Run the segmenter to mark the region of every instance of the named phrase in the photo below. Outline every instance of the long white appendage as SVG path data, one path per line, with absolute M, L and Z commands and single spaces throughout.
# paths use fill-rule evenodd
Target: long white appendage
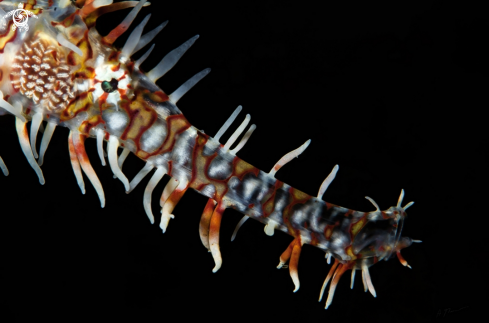
M 219 130 L 215 136 L 214 139 L 219 142 L 220 138 L 230 126 L 234 121 L 242 109 L 242 105 L 238 106 L 232 114 L 226 121 L 223 125 Z
M 127 31 L 137 15 L 141 9 L 145 4 L 148 0 L 140 0 L 138 4 L 133 8 L 121 23 L 108 34 L 108 35 L 104 37 L 105 40 L 110 42 L 112 44 L 123 32 Z
M 82 173 L 79 162 L 74 146 L 72 138 L 72 132 L 70 132 L 68 140 L 69 145 L 69 149 L 70 159 L 75 176 L 77 183 L 80 188 L 82 192 L 82 194 L 85 194 L 85 187 Z
M 84 55 L 83 54 L 82 50 L 68 40 L 60 33 L 57 34 L 57 39 L 58 43 L 72 51 L 76 53 L 80 56 Z
M 168 21 L 164 22 L 154 29 L 148 32 L 141 37 L 136 47 L 133 51 L 133 55 L 135 53 L 145 46 L 154 39 L 155 36 L 167 25 Z
M 154 167 L 152 164 L 148 163 L 145 164 L 145 165 L 133 179 L 130 183 L 130 189 L 127 191 L 126 192 L 127 194 L 131 192 L 139 183 Z
M 336 259 L 330 270 L 323 283 L 320 293 L 319 300 L 318 299 L 319 303 L 321 301 L 328 283 L 331 279 L 339 263 Z
M 179 60 L 183 55 L 193 44 L 199 37 L 198 34 L 187 41 L 177 48 L 173 50 L 164 57 L 157 66 L 147 73 L 148 78 L 155 83 L 160 78 L 166 74 L 172 67 L 174 67 Z
M 176 104 L 180 99 L 183 95 L 184 95 L 196 84 L 210 72 L 211 70 L 210 68 L 206 68 L 192 77 L 183 84 L 172 93 L 169 95 L 169 99 L 172 103 Z
M 374 206 L 376 208 L 376 212 L 381 211 L 377 203 L 371 198 L 367 196 L 364 197 L 371 202 Z
M 231 240 L 232 241 L 234 241 L 235 237 L 236 237 L 237 233 L 240 228 L 244 223 L 245 222 L 249 219 L 249 216 L 245 216 L 247 215 L 243 216 L 241 220 L 240 220 L 236 226 L 236 227 L 232 235 Z
M 29 141 L 27 131 L 26 122 L 24 122 L 19 118 L 16 117 L 15 120 L 16 124 L 16 128 L 19 139 L 20 144 L 23 152 L 30 165 L 36 173 L 42 186 L 45 182 L 42 171 L 36 161 L 33 155 Z
M 122 167 L 125 160 L 128 156 L 130 152 L 130 150 L 126 148 L 123 148 L 123 150 L 121 154 L 118 159 L 118 165 L 121 170 L 122 170 Z M 115 175 L 113 175 L 113 178 L 117 178 L 117 176 Z
M 256 124 L 252 124 L 248 130 L 242 138 L 237 146 L 233 149 L 229 151 L 231 154 L 236 155 L 245 145 L 251 136 L 253 132 L 256 128 Z
M 144 28 L 151 16 L 151 14 L 148 14 L 143 20 L 133 31 L 128 38 L 121 51 L 121 54 L 126 57 L 130 57 L 135 51 L 135 49 L 139 42 L 140 41 L 142 32 Z
M 351 281 L 350 288 L 353 289 L 354 284 L 354 280 L 356 271 L 353 267 L 352 270 L 351 277 Z
M 9 172 L 2 158 L 0 156 L 0 168 L 6 177 L 7 176 L 9 175 Z
M 270 176 L 274 177 L 277 171 L 283 166 L 289 162 L 294 158 L 297 158 L 309 145 L 311 141 L 310 139 L 307 141 L 302 145 L 298 148 L 288 153 L 281 158 L 275 165 L 271 170 L 269 173 Z
M 366 280 L 365 272 L 362 269 L 362 282 L 364 287 L 364 291 L 367 292 L 368 290 L 368 286 Z
M 323 196 L 325 192 L 331 183 L 334 179 L 339 169 L 339 165 L 335 165 L 332 171 L 322 183 L 317 196 L 318 199 L 322 199 Z
M 174 215 L 172 213 L 174 209 L 183 195 L 187 189 L 189 184 L 188 180 L 184 178 L 179 182 L 177 186 L 170 194 L 167 199 L 164 203 L 162 207 L 161 214 L 160 228 L 162 229 L 163 233 L 165 233 L 170 219 L 174 219 Z
M 158 183 L 167 172 L 167 168 L 162 166 L 158 166 L 156 171 L 148 183 L 145 189 L 143 200 L 143 205 L 146 213 L 152 225 L 153 223 L 154 225 L 154 217 L 152 213 L 151 206 L 152 193 L 154 189 Z
M 178 186 L 179 182 L 177 179 L 171 178 L 165 187 L 163 191 L 162 195 L 160 199 L 160 207 L 163 208 L 163 207 L 171 194 L 176 188 Z
M 2 91 L 0 91 L 0 108 L 2 108 L 9 112 L 18 118 L 23 122 L 26 122 L 26 120 L 24 116 L 22 114 L 22 106 L 19 104 L 18 103 L 15 107 L 6 101 L 4 100 L 4 96 Z
M 107 165 L 106 164 L 104 156 L 103 143 L 105 135 L 105 131 L 104 131 L 101 129 L 97 129 L 96 131 L 97 149 L 99 157 L 103 166 Z
M 95 189 L 99 198 L 102 209 L 105 205 L 105 197 L 102 185 L 92 166 L 90 162 L 84 146 L 84 136 L 79 133 L 76 133 L 72 136 L 75 152 L 80 164 L 83 171 L 87 176 Z
M 56 129 L 56 124 L 48 122 L 43 135 L 41 142 L 40 150 L 39 154 L 38 165 L 42 166 L 44 159 L 45 154 L 53 134 L 55 129 Z
M 130 190 L 130 187 L 129 182 L 127 178 L 123 173 L 118 164 L 118 159 L 117 150 L 119 146 L 119 141 L 116 136 L 111 135 L 109 136 L 108 151 L 108 157 L 110 166 L 114 174 L 115 175 L 119 178 L 124 185 L 126 191 Z
M 372 283 L 368 268 L 368 266 L 364 263 L 362 263 L 362 275 L 364 272 L 365 281 L 368 287 L 368 289 L 373 296 L 376 297 L 376 293 Z
M 31 125 L 30 139 L 31 147 L 33 154 L 35 158 L 38 158 L 37 149 L 36 150 L 37 135 L 41 124 L 43 119 L 42 113 L 41 113 L 35 112 L 37 113 L 34 113 L 32 118 Z
M 226 143 L 223 148 L 224 151 L 229 150 L 229 149 L 234 143 L 244 130 L 248 124 L 250 120 L 250 116 L 251 115 L 247 114 L 244 121 L 241 124 L 235 131 L 231 136 Z
M 136 62 L 135 60 L 134 66 L 138 69 L 139 69 L 141 64 L 146 60 L 151 53 L 155 46 L 155 44 L 153 44 L 146 52 L 146 53 L 141 56 Z

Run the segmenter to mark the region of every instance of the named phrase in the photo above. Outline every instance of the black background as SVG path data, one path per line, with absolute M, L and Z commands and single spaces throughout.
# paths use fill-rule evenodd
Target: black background
M 132 322 L 214 321 L 395 322 L 458 322 L 485 316 L 488 284 L 487 267 L 486 155 L 487 59 L 483 9 L 450 1 L 343 2 L 334 6 L 305 1 L 217 2 L 155 1 L 136 18 L 136 24 L 152 12 L 146 32 L 169 18 L 169 25 L 155 38 L 156 48 L 141 68 L 149 71 L 165 54 L 196 34 L 201 37 L 172 70 L 156 83 L 169 94 L 200 70 L 210 67 L 213 71 L 177 103 L 191 124 L 213 136 L 238 104 L 244 107 L 233 131 L 248 112 L 258 128 L 238 156 L 266 172 L 286 153 L 312 138 L 310 148 L 276 174 L 279 179 L 313 196 L 335 163 L 341 166 L 338 174 L 323 199 L 356 210 L 374 210 L 364 196 L 370 196 L 384 209 L 396 204 L 401 188 L 406 189 L 405 203 L 414 200 L 404 227 L 404 235 L 424 241 L 402 251 L 412 270 L 402 266 L 395 258 L 369 268 L 378 298 L 365 293 L 359 276 L 352 291 L 348 272 L 340 282 L 331 307 L 324 311 L 324 301 L 317 303 L 318 293 L 329 268 L 320 249 L 304 246 L 299 263 L 300 289 L 296 294 L 287 269 L 277 270 L 278 258 L 292 239 L 279 231 L 272 238 L 265 235 L 261 224 L 248 220 L 232 244 L 229 237 L 242 215 L 227 209 L 221 227 L 222 268 L 213 275 L 213 259 L 200 242 L 198 231 L 199 220 L 207 199 L 190 189 L 183 197 L 165 235 L 156 224 L 151 227 L 141 203 L 147 178 L 128 196 L 119 180 L 113 179 L 109 166 L 101 167 L 94 140 L 87 140 L 87 151 L 104 188 L 107 204 L 103 210 L 89 181 L 85 176 L 86 195 L 81 195 L 71 168 L 67 147 L 67 128 L 56 130 L 42 168 L 47 182 L 42 188 L 19 148 L 12 115 L 0 118 L 1 154 L 11 173 L 8 177 L 0 176 L 1 203 L 0 248 L 0 316 L 6 322 L 105 320 L 125 319 Z M 100 17 L 96 28 L 104 36 L 124 18 L 130 9 Z M 143 162 L 131 155 L 122 168 L 130 180 L 143 167 Z M 159 197 L 168 178 L 164 178 L 153 194 L 153 211 L 159 224 Z M 129 33 L 125 33 L 115 44 L 121 48 Z M 232 129 L 222 138 L 224 143 Z

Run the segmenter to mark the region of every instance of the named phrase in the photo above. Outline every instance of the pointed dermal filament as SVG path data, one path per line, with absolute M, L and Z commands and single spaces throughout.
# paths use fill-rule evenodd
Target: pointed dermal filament
M 139 12 L 142 7 L 144 6 L 147 1 L 148 0 L 141 0 L 131 11 L 122 22 L 107 35 L 103 38 L 104 42 L 111 44 L 113 44 L 117 39 L 121 35 L 127 30 L 129 29 L 129 27 Z
M 138 69 L 139 69 L 141 64 L 148 58 L 155 46 L 155 44 L 153 44 L 136 62 L 135 60 L 134 66 Z
M 142 32 L 144 28 L 151 16 L 151 14 L 148 14 L 143 20 L 133 31 L 130 35 L 123 47 L 121 51 L 121 55 L 128 58 L 129 57 L 135 52 L 135 49 L 141 38 Z
M 141 49 L 154 39 L 155 36 L 167 25 L 168 21 L 169 20 L 167 20 L 154 29 L 148 32 L 141 37 L 136 47 L 133 51 L 133 54 L 140 50 Z
M 113 172 L 120 180 L 124 185 L 127 192 L 130 188 L 130 184 L 127 178 L 123 173 L 118 163 L 118 159 L 117 150 L 120 144 L 118 139 L 116 136 L 110 135 L 109 137 L 108 150 L 108 154 L 109 164 Z
M 241 140 L 237 146 L 233 149 L 229 151 L 231 154 L 235 155 L 244 147 L 248 140 L 251 136 L 254 130 L 256 129 L 256 125 L 254 124 L 250 126 L 250 127 Z
M 398 208 L 401 207 L 402 202 L 404 197 L 404 191 L 402 188 L 401 191 L 398 201 L 397 206 Z
M 219 142 L 219 141 L 221 137 L 226 131 L 234 121 L 242 109 L 242 107 L 240 104 L 234 111 L 231 116 L 230 116 L 219 130 L 215 136 L 214 139 Z
M 154 216 L 153 216 L 151 207 L 152 193 L 154 189 L 159 182 L 167 171 L 166 167 L 162 166 L 158 166 L 156 171 L 146 186 L 143 198 L 143 206 L 149 220 L 150 220 L 151 224 L 154 224 Z M 145 169 L 144 167 L 143 170 Z
M 9 172 L 2 158 L 0 156 L 0 168 L 6 177 L 7 176 L 9 175 Z
M 356 269 L 352 268 L 351 279 L 351 283 L 350 287 L 352 290 L 354 285 L 354 281 L 356 270 Z
M 414 202 L 412 201 L 410 202 L 403 207 L 404 211 L 405 210 L 414 204 Z
M 318 199 L 322 199 L 323 196 L 325 192 L 331 183 L 334 179 L 339 169 L 339 165 L 335 165 L 332 171 L 322 183 L 317 196 Z
M 147 76 L 151 81 L 156 82 L 160 78 L 164 76 L 171 68 L 173 68 L 183 55 L 193 44 L 199 37 L 198 34 L 187 41 L 177 48 L 168 53 L 158 64 L 158 65 L 148 72 Z
M 236 226 L 236 227 L 232 235 L 231 240 L 232 241 L 234 241 L 235 237 L 236 237 L 237 233 L 240 228 L 244 223 L 245 222 L 249 219 L 249 216 L 245 215 L 246 216 L 243 216 L 241 220 L 240 220 Z
M 103 166 L 107 165 L 106 164 L 104 156 L 103 145 L 103 143 L 105 135 L 105 131 L 104 131 L 101 129 L 97 129 L 96 131 L 97 149 L 99 157 Z
M 376 209 L 376 211 L 380 211 L 380 209 L 376 202 L 371 198 L 367 196 L 365 198 L 368 200 L 373 204 Z
M 365 280 L 365 281 L 368 287 L 368 289 L 373 296 L 376 297 L 376 293 L 372 283 L 368 268 L 368 267 L 365 262 L 363 262 L 361 268 L 362 266 L 362 275 L 364 272 Z
M 277 171 L 282 167 L 293 159 L 298 157 L 299 155 L 303 153 L 305 149 L 310 145 L 311 139 L 309 139 L 302 145 L 298 148 L 288 153 L 281 158 L 274 166 L 268 174 L 273 177 L 274 177 Z
M 401 251 L 397 251 L 396 253 L 399 260 L 402 265 L 407 267 L 411 269 L 413 268 L 408 264 L 408 263 L 403 257 L 400 252 Z
M 339 263 L 339 262 L 336 258 L 335 261 L 330 270 L 324 281 L 321 289 L 320 294 L 318 301 L 319 302 L 321 301 L 328 283 L 331 278 L 333 275 Z
M 32 116 L 31 127 L 30 139 L 31 147 L 32 151 L 35 158 L 38 158 L 37 150 L 36 147 L 37 135 L 43 119 L 43 117 L 42 113 L 37 112 Z
M 234 143 L 244 130 L 248 124 L 250 120 L 250 116 L 251 115 L 247 114 L 244 121 L 241 124 L 235 131 L 228 140 L 224 146 L 223 151 L 229 150 L 230 146 L 234 144 Z
M 176 104 L 180 99 L 180 98 L 188 92 L 195 85 L 208 74 L 209 74 L 211 70 L 210 68 L 206 68 L 192 77 L 183 84 L 176 90 L 171 94 L 169 95 L 169 99 L 172 103 Z
M 44 156 L 45 154 L 51 139 L 54 131 L 56 127 L 56 124 L 47 121 L 47 125 L 41 141 L 38 163 L 39 166 L 42 166 L 44 160 Z

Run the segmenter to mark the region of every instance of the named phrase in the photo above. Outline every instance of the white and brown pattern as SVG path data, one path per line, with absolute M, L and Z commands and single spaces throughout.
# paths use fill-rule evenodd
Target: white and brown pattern
M 66 58 L 62 52 L 54 46 L 49 44 L 46 40 L 36 39 L 24 44 L 21 50 L 15 55 L 10 73 L 13 87 L 27 97 L 33 100 L 35 104 L 40 104 L 49 111 L 56 113 L 63 111 L 66 107 L 71 99 L 75 98 L 75 93 L 69 66 L 67 65 Z

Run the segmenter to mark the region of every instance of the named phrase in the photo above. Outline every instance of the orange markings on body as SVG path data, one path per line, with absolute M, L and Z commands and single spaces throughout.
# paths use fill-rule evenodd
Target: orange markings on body
M 89 119 L 85 121 L 84 120 L 78 129 L 80 132 L 81 133 L 88 136 L 90 132 L 91 129 L 101 123 L 105 123 L 101 116 L 100 115 L 97 115 L 93 116 Z
M 87 111 L 92 105 L 92 101 L 91 97 L 90 92 L 85 92 L 78 95 L 73 99 L 70 102 L 66 108 L 61 112 L 60 117 L 60 121 L 66 121 L 71 119 L 75 117 L 79 113 L 83 111 Z
M 286 225 L 288 227 L 289 233 L 293 236 L 295 236 L 295 229 L 292 225 L 290 221 L 290 217 L 293 213 L 293 207 L 298 204 L 305 204 L 310 198 L 311 200 L 311 196 L 303 192 L 292 187 L 289 190 L 291 201 L 285 208 L 283 212 L 283 221 Z
M 349 246 L 345 248 L 345 253 L 351 257 L 351 260 L 354 260 L 358 258 L 358 257 L 353 251 L 353 249 L 351 245 L 349 245 Z
M 210 198 L 209 198 L 207 203 L 202 214 L 199 226 L 199 232 L 201 240 L 204 245 L 207 249 L 210 249 L 209 240 L 209 234 L 211 218 L 217 203 L 216 201 Z
M 78 41 L 76 45 L 82 52 L 81 56 L 72 51 L 68 55 L 67 61 L 69 65 L 75 66 L 79 65 L 80 66 L 78 70 L 74 72 L 76 78 L 94 79 L 95 75 L 94 68 L 86 66 L 85 62 L 93 58 L 93 51 L 90 44 L 88 37 L 88 30 L 86 30 L 82 38 Z
M 59 25 L 63 26 L 64 27 L 70 27 L 73 23 L 75 19 L 76 15 L 78 15 L 79 11 L 80 10 L 77 10 L 63 20 L 59 22 L 55 22 L 53 21 L 52 20 L 51 25 L 55 27 Z
M 262 207 L 264 217 L 267 217 L 274 211 L 275 205 L 276 192 L 283 187 L 283 182 L 276 180 L 274 185 L 272 191 L 266 194 L 263 200 L 265 200 Z
M 123 2 L 114 3 L 109 5 L 100 7 L 96 9 L 92 7 L 87 9 L 80 12 L 80 16 L 84 19 L 87 28 L 95 27 L 97 19 L 103 14 L 132 7 L 137 5 L 137 1 L 125 1 Z
M 332 225 L 328 224 L 327 226 L 326 224 L 324 231 L 324 235 L 326 239 L 326 240 L 330 240 L 333 230 L 335 226 L 336 225 Z
M 242 181 L 245 175 L 249 173 L 251 173 L 255 175 L 255 177 L 257 177 L 260 171 L 259 169 L 244 161 L 238 157 L 233 158 L 233 176 L 236 176 Z
M 163 154 L 173 149 L 176 140 L 176 136 L 185 131 L 191 126 L 190 124 L 182 114 L 177 115 L 173 115 L 169 116 L 165 119 L 167 123 L 168 133 L 162 145 L 153 153 L 149 156 Z
M 151 107 L 147 106 L 143 100 L 142 100 L 136 95 L 136 99 L 130 102 L 126 100 L 120 104 L 121 109 L 125 110 L 129 116 L 130 120 L 123 133 L 121 136 L 121 140 L 126 140 L 131 139 L 136 145 L 136 153 L 139 157 L 141 153 L 149 154 L 148 153 L 141 151 L 139 143 L 141 137 L 147 129 L 148 129 L 154 124 L 157 119 L 157 115 L 155 111 Z
M 355 237 L 365 225 L 368 222 L 367 217 L 368 214 L 366 212 L 357 222 L 350 225 L 350 237 L 352 241 Z
M 12 30 L 13 20 L 10 20 L 6 28 L 6 29 L 5 33 L 1 34 L 0 35 L 0 54 L 3 54 L 6 44 L 14 40 L 17 34 L 17 28 L 16 30 Z

